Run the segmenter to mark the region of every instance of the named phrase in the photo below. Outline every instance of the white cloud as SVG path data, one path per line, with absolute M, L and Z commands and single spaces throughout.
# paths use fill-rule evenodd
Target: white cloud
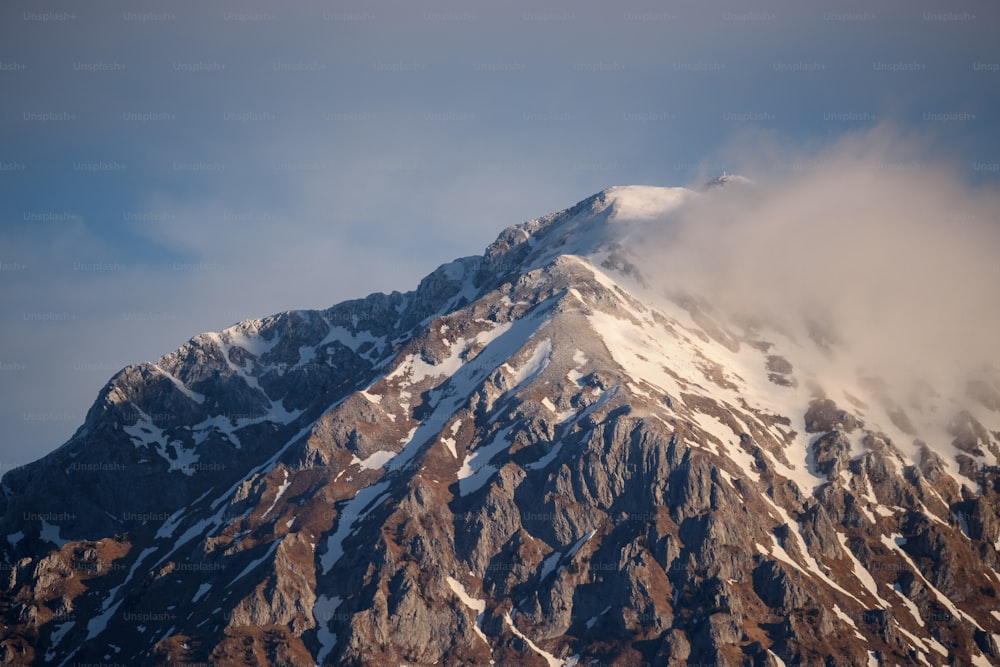
M 994 188 L 969 186 L 948 161 L 929 157 L 924 141 L 883 126 L 808 151 L 759 140 L 734 148 L 729 163 L 743 164 L 744 173 L 758 180 L 754 187 L 724 187 L 685 209 L 674 224 L 649 229 L 647 242 L 658 248 L 649 267 L 667 289 L 700 293 L 732 312 L 786 322 L 806 319 L 828 323 L 837 337 L 844 365 L 895 380 L 963 381 L 983 364 L 999 362 L 994 338 L 1000 327 L 1000 262 L 1000 193 Z

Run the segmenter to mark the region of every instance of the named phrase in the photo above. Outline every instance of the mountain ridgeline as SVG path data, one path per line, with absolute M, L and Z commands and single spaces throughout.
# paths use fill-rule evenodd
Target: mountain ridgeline
M 987 665 L 1000 663 L 1000 374 L 988 367 L 954 397 L 927 388 L 900 393 L 871 375 L 843 380 L 834 343 L 810 321 L 796 326 L 729 316 L 700 296 L 651 278 L 634 245 L 638 230 L 669 223 L 691 201 L 751 183 L 729 176 L 703 191 L 637 186 L 610 188 L 563 211 L 506 229 L 484 254 L 442 265 L 409 293 L 376 294 L 319 311 L 291 311 L 201 335 L 156 362 L 129 366 L 108 381 L 73 438 L 51 454 L 2 477 L 1 662 L 26 664 L 411 665 Z

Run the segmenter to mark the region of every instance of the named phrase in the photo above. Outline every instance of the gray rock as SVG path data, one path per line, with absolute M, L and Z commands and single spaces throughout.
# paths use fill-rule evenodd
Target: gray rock
M 783 565 L 773 560 L 767 560 L 753 570 L 753 590 L 766 605 L 786 614 L 804 606 L 808 600 L 808 596 L 793 580 Z

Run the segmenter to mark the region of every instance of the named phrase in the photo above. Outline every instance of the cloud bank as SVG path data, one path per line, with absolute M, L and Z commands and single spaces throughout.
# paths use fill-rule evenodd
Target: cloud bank
M 892 381 L 924 380 L 941 393 L 961 390 L 949 385 L 1000 361 L 996 340 L 1000 324 L 1000 192 L 995 188 L 970 186 L 951 163 L 927 160 L 927 142 L 883 125 L 814 150 L 790 149 L 767 139 L 742 142 L 727 160 L 756 182 L 751 186 L 729 186 L 711 191 L 680 211 L 675 221 L 646 229 L 647 269 L 666 290 L 694 292 L 738 317 L 769 321 L 792 331 L 802 331 L 803 323 L 825 326 L 836 342 L 831 348 L 846 373 L 876 376 Z

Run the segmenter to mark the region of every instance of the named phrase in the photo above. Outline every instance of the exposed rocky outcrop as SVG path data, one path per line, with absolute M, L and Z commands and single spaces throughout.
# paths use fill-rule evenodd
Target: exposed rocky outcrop
M 810 376 L 810 344 L 821 357 L 838 344 L 831 324 L 806 326 L 796 346 L 764 325 L 740 326 L 693 297 L 653 300 L 624 248 L 607 244 L 620 190 L 609 190 L 564 211 L 506 230 L 483 256 L 443 265 L 407 294 L 374 295 L 323 311 L 289 312 L 200 336 L 153 364 L 132 365 L 110 380 L 74 438 L 54 453 L 4 477 L 0 659 L 16 663 L 225 664 L 782 665 L 990 664 L 998 659 L 997 579 L 1000 501 L 1000 435 L 990 384 L 969 384 L 969 403 L 948 404 L 952 422 L 919 432 L 934 410 L 898 409 L 880 385 L 867 393 Z

